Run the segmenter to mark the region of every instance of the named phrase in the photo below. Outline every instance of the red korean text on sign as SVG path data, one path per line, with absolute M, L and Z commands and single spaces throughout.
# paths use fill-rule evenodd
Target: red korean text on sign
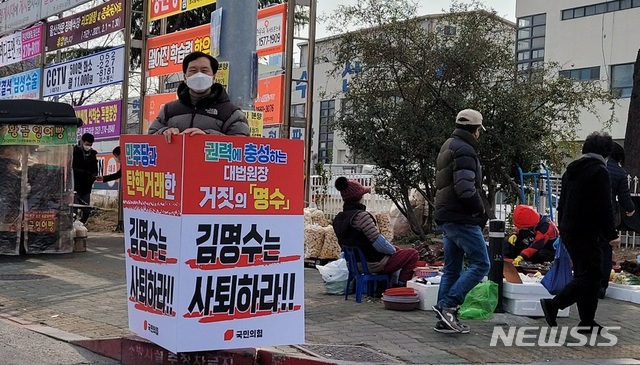
M 242 138 L 226 136 L 196 136 L 188 138 L 190 144 L 196 144 L 202 148 L 185 149 L 185 160 L 194 165 L 192 169 L 186 169 L 184 174 L 185 190 L 183 205 L 183 213 L 188 214 L 292 215 L 302 214 L 304 192 L 301 184 L 291 184 L 290 181 L 303 179 L 303 142 L 293 140 L 279 140 L 272 146 L 268 139 L 258 138 Z M 286 155 L 286 164 L 282 161 Z
M 134 135 L 122 135 L 120 148 L 123 153 L 121 158 L 123 193 L 123 208 L 144 209 L 150 212 L 178 216 L 181 211 L 181 192 L 180 177 L 182 169 L 182 159 L 170 157 L 181 155 L 183 147 L 183 138 L 175 138 L 170 145 L 166 143 L 163 136 L 149 136 L 143 139 Z

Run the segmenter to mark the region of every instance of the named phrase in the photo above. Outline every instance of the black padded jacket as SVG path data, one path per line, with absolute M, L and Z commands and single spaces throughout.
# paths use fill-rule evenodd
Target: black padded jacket
M 437 159 L 435 211 L 435 221 L 439 224 L 450 222 L 461 224 L 474 224 L 484 228 L 488 219 L 484 202 L 481 196 L 482 186 L 482 168 L 478 156 L 478 141 L 471 133 L 462 129 L 455 129 L 451 136 L 442 146 Z

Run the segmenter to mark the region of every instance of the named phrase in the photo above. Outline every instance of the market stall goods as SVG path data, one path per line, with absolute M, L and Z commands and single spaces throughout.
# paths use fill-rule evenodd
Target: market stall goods
M 324 241 L 321 252 L 319 257 L 322 259 L 339 259 L 341 252 L 341 247 L 339 246 L 338 239 L 336 235 L 332 226 L 324 227 L 325 233 L 324 237 Z
M 390 222 L 389 212 L 373 212 L 372 214 L 374 217 L 378 226 L 380 232 L 388 241 L 392 241 L 394 237 L 393 232 L 393 228 Z
M 73 200 L 73 174 L 71 166 L 71 154 L 72 146 L 77 143 L 77 127 L 83 124 L 70 104 L 19 99 L 17 100 L 0 100 L 0 192 L 0 254 L 17 255 L 21 253 L 69 253 L 73 251 L 73 236 L 72 217 L 70 205 Z
M 317 225 L 306 225 L 304 229 L 304 253 L 305 259 L 312 258 L 319 258 L 324 244 L 326 230 L 322 227 Z

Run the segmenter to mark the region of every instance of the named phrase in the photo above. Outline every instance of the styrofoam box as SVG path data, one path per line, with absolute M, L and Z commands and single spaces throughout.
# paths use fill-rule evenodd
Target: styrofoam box
M 613 283 L 609 283 L 609 285 L 606 291 L 606 297 L 619 300 L 637 303 L 640 302 L 640 285 L 626 285 Z
M 544 316 L 539 300 L 545 298 L 551 298 L 553 297 L 541 283 L 512 283 L 504 281 L 503 284 L 503 299 L 504 309 L 508 312 L 515 315 L 536 317 L 540 317 Z M 570 308 L 568 307 L 558 313 L 558 317 L 568 317 Z
M 503 308 L 508 312 L 515 315 L 522 316 L 539 317 L 543 317 L 544 315 L 541 305 L 539 300 L 510 299 L 505 297 L 503 300 Z M 564 308 L 566 309 L 558 311 L 558 317 L 569 317 L 570 307 Z
M 424 310 L 432 310 L 432 306 L 437 305 L 437 300 L 439 285 L 433 285 L 418 283 L 413 280 L 407 281 L 407 287 L 413 288 L 417 291 L 420 301 L 419 305 L 419 309 Z
M 542 284 L 538 283 L 520 283 L 522 284 L 506 282 L 506 280 L 503 284 L 503 297 L 508 299 L 529 300 L 533 300 L 537 301 L 543 298 L 551 298 L 553 297 Z

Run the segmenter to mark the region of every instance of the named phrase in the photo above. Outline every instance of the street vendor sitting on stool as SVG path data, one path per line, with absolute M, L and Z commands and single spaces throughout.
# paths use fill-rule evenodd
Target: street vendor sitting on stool
M 335 187 L 339 191 L 344 202 L 343 211 L 337 214 L 333 221 L 333 227 L 341 247 L 346 246 L 357 246 L 362 251 L 367 262 L 368 269 L 373 273 L 393 274 L 399 270 L 399 276 L 395 286 L 404 286 L 412 278 L 419 259 L 419 252 L 412 248 L 402 249 L 393 245 L 382 235 L 372 214 L 366 211 L 366 207 L 363 203 L 363 196 L 371 192 L 371 188 L 362 186 L 357 180 L 348 180 L 344 177 L 339 177 L 335 183 Z
M 534 263 L 550 262 L 554 261 L 555 251 L 553 244 L 559 235 L 557 227 L 548 217 L 537 212 L 533 207 L 521 204 L 516 206 L 513 217 L 514 224 L 516 228 L 516 232 L 505 239 L 503 254 L 505 258 L 513 258 L 513 265 L 519 265 L 522 260 Z

